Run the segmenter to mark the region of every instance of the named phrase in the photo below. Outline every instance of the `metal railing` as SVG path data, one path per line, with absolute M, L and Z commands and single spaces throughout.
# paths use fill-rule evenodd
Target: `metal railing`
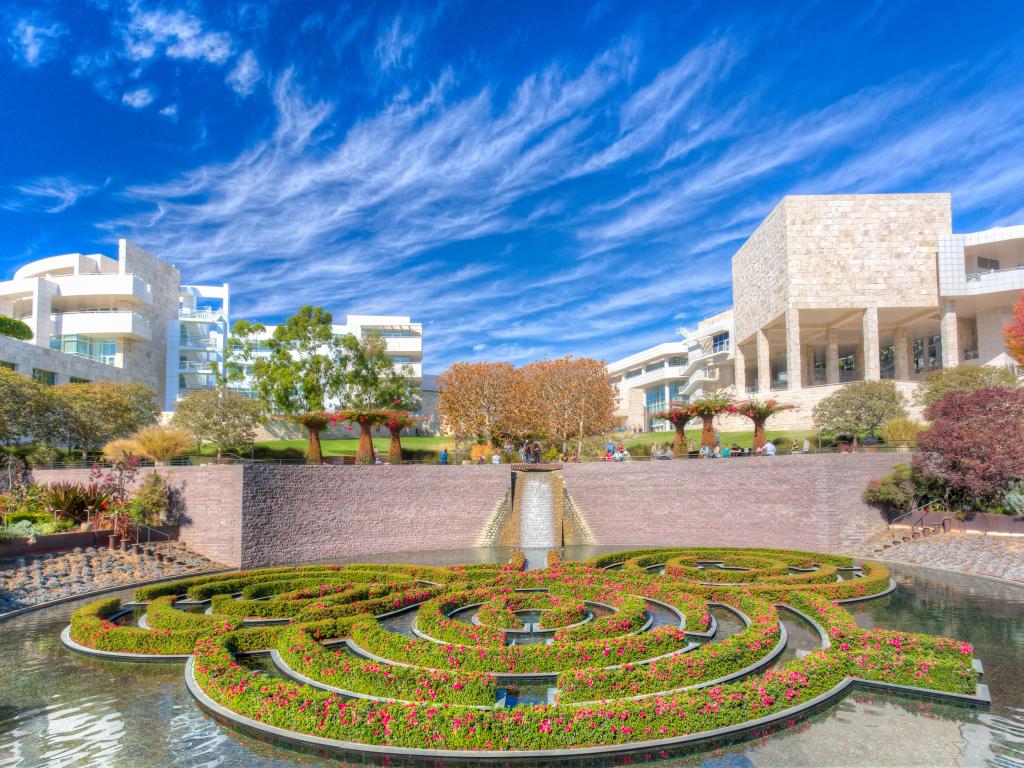
M 152 532 L 164 537 L 167 541 L 173 539 L 169 534 L 147 525 L 140 523 L 135 523 L 135 544 L 141 544 L 141 529 L 146 529 L 146 544 L 151 544 Z
M 911 536 L 915 533 L 917 528 L 929 514 L 933 506 L 940 504 L 940 500 L 932 500 L 922 504 L 910 511 L 902 514 L 892 519 L 889 523 L 889 531 L 891 536 L 895 536 L 893 529 L 898 522 L 910 517 Z M 922 511 L 925 511 L 915 520 L 914 515 Z

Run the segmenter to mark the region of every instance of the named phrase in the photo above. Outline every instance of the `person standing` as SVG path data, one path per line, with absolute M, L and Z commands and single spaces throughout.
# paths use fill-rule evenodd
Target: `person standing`
M 448 461 L 448 452 L 447 448 L 443 448 L 440 455 L 440 463 L 443 465 L 447 465 Z

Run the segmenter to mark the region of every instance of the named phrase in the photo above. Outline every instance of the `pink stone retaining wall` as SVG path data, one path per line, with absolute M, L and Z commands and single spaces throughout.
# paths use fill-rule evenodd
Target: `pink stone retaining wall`
M 193 550 L 226 565 L 250 567 L 388 552 L 472 547 L 509 486 L 511 472 L 507 465 L 454 466 L 420 465 L 390 466 L 208 465 L 160 468 L 160 472 L 180 491 L 184 516 L 178 537 Z M 909 460 L 908 454 L 879 454 L 784 456 L 766 458 L 582 464 L 564 466 L 565 487 L 583 513 L 598 544 L 768 546 L 831 551 L 847 550 L 886 526 L 879 513 L 862 502 L 860 497 L 869 480 L 887 473 L 894 464 Z M 36 482 L 88 481 L 88 470 L 35 470 Z
M 565 487 L 585 517 L 597 542 L 660 546 L 710 545 L 755 547 L 760 546 L 844 552 L 886 526 L 882 515 L 860 499 L 869 480 L 887 474 L 895 464 L 910 461 L 907 454 L 888 453 L 862 454 L 822 454 L 701 460 L 684 460 L 568 465 L 564 468 Z

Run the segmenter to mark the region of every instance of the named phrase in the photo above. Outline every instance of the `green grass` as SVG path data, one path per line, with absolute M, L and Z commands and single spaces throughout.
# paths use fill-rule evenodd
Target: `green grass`
M 450 447 L 450 439 L 443 436 L 403 436 L 401 442 L 404 450 L 417 450 L 432 451 L 438 453 L 445 447 Z M 355 455 L 358 444 L 358 438 L 321 440 L 322 452 L 324 456 L 340 456 Z M 258 445 L 277 450 L 293 448 L 305 453 L 307 442 L 304 438 L 303 439 L 283 440 L 261 441 Z M 390 437 L 373 437 L 374 450 L 386 454 L 390 443 Z
M 616 442 L 622 441 L 628 449 L 640 446 L 649 446 L 655 443 L 671 446 L 675 437 L 675 432 L 656 432 L 637 435 L 619 433 L 612 436 Z M 773 430 L 765 430 L 769 441 L 780 438 L 790 441 L 795 439 L 801 448 L 805 437 L 810 440 L 811 448 L 817 448 L 817 430 Z M 741 447 L 752 447 L 753 430 L 740 432 L 722 432 L 720 436 L 721 444 L 731 446 L 735 442 Z M 693 440 L 695 446 L 699 449 L 701 437 L 701 429 L 687 429 L 685 433 L 688 440 Z
M 616 442 L 622 441 L 631 450 L 641 446 L 649 446 L 655 443 L 671 445 L 674 438 L 674 432 L 658 432 L 635 435 L 619 433 L 613 434 L 608 437 Z M 402 437 L 403 450 L 439 453 L 444 448 L 452 449 L 452 439 L 443 436 Z M 355 456 L 358 438 L 322 440 L 322 451 L 325 456 Z M 782 438 L 788 441 L 795 439 L 801 447 L 805 436 L 811 441 L 812 448 L 817 448 L 817 432 L 813 430 L 767 430 L 768 440 Z M 752 445 L 753 431 L 740 432 L 722 432 L 721 437 L 722 444 L 731 446 L 734 442 L 745 448 Z M 305 452 L 307 442 L 303 439 L 262 441 L 258 445 L 275 450 L 290 448 Z M 375 437 L 373 441 L 377 452 L 386 454 L 390 441 L 389 437 Z M 699 446 L 701 432 L 699 428 L 686 430 L 687 439 L 692 439 Z

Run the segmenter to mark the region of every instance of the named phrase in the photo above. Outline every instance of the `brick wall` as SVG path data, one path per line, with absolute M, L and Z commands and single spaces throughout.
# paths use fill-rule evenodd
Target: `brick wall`
M 870 479 L 886 474 L 894 464 L 909 460 L 907 454 L 831 454 L 712 460 L 695 460 L 569 465 L 564 470 L 566 488 L 587 521 L 597 544 L 766 546 L 842 552 L 885 526 L 880 514 L 861 500 L 861 494 Z
M 501 500 L 510 485 L 510 468 L 499 465 L 448 466 L 422 465 L 387 466 L 257 466 L 246 466 L 241 565 L 246 567 L 385 552 L 473 547 L 495 505 Z

